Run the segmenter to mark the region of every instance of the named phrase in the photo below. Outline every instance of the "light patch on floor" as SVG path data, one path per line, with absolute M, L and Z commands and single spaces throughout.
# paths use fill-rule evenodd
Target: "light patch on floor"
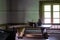
M 16 34 L 16 40 L 49 40 L 50 39 L 36 39 L 32 38 L 32 39 L 31 38 L 27 38 L 25 37 L 22 39 L 18 39 L 18 34 Z

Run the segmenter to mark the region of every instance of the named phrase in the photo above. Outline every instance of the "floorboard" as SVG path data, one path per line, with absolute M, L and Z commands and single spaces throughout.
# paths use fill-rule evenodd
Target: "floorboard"
M 60 40 L 60 34 L 50 34 L 49 38 L 47 39 L 40 39 L 32 38 L 28 38 L 24 37 L 23 39 L 18 39 L 17 37 L 17 33 L 16 36 L 16 40 Z

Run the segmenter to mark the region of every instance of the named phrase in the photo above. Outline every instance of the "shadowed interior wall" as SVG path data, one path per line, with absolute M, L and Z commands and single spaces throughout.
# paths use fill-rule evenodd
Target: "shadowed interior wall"
M 17 9 L 20 4 L 21 7 L 21 2 L 18 6 L 18 1 L 20 0 L 10 0 L 6 1 L 8 2 L 8 8 L 7 19 L 8 23 L 23 23 L 24 22 L 24 18 L 25 14 L 24 10 L 19 10 Z M 23 6 L 22 5 L 22 7 L 23 7 Z
M 32 21 L 35 22 L 38 20 L 39 16 L 39 0 L 19 0 L 18 4 L 18 8 L 19 12 L 18 14 L 22 14 L 22 17 L 21 15 L 17 15 L 19 16 L 19 20 L 22 20 L 21 21 L 22 22 L 26 22 L 34 20 Z M 21 19 L 21 18 L 22 18 L 23 19 Z M 20 22 L 20 21 L 19 21 L 19 22 Z
M 27 22 L 27 21 L 33 21 L 33 22 L 36 22 L 38 20 L 39 17 L 39 0 L 0 0 L 0 24 L 4 24 L 4 23 L 23 23 L 23 22 Z M 41 2 L 42 0 L 40 0 Z M 44 0 L 43 1 L 44 1 Z
M 8 4 L 9 6 L 8 5 L 9 10 L 7 16 L 8 14 L 7 18 L 8 16 L 7 20 L 8 18 L 8 23 L 21 23 L 30 22 L 28 21 L 33 22 L 31 21 L 36 22 L 37 22 L 39 18 L 39 1 L 47 1 L 45 0 L 9 0 L 12 1 Z
M 7 17 L 8 21 L 7 19 L 8 23 L 23 23 L 28 21 L 32 21 L 32 19 L 35 23 L 39 17 L 39 1 L 37 0 L 9 0 L 11 1 L 7 3 L 9 3 L 8 6 L 9 11 L 8 12 Z
M 4 24 L 7 23 L 7 9 L 6 0 L 0 0 L 0 24 Z
M 18 16 L 19 20 L 21 20 L 22 23 L 23 22 L 30 22 L 28 21 L 33 22 L 31 21 L 36 22 L 37 22 L 39 18 L 39 1 L 53 1 L 51 0 L 19 0 L 18 2 L 18 6 L 17 10 L 20 10 L 18 12 L 20 13 L 18 14 L 19 18 Z M 22 15 L 19 15 L 20 14 Z M 20 21 L 19 21 L 19 22 L 20 22 Z
M 18 21 L 17 12 L 17 4 L 18 0 L 7 0 L 8 9 L 7 7 L 8 11 L 7 12 L 7 22 L 10 23 L 16 23 Z

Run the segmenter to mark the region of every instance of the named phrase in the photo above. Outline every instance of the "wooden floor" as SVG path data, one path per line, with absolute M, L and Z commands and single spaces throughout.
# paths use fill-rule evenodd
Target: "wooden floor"
M 17 37 L 17 33 L 16 36 L 16 40 L 60 40 L 60 34 L 50 34 L 49 38 L 47 39 L 40 39 L 32 38 L 28 38 L 24 37 L 23 39 L 18 39 Z

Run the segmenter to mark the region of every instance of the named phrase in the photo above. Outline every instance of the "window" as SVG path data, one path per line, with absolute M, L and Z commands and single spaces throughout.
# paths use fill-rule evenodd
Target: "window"
M 54 29 L 60 29 L 60 1 L 57 0 L 55 1 L 40 1 L 40 7 L 39 7 L 40 9 L 39 8 L 40 17 L 42 21 L 44 23 L 44 25 L 51 25 L 51 27 L 49 27 Z M 59 24 L 57 25 L 57 24 Z M 52 25 L 51 25 L 52 24 Z
M 44 11 L 43 9 L 44 15 L 44 23 L 51 23 L 51 5 L 44 5 Z
M 48 4 L 43 4 L 43 11 L 42 9 L 43 16 L 43 20 L 45 24 L 48 23 L 55 24 L 60 23 L 60 4 L 56 3 L 52 3 Z

